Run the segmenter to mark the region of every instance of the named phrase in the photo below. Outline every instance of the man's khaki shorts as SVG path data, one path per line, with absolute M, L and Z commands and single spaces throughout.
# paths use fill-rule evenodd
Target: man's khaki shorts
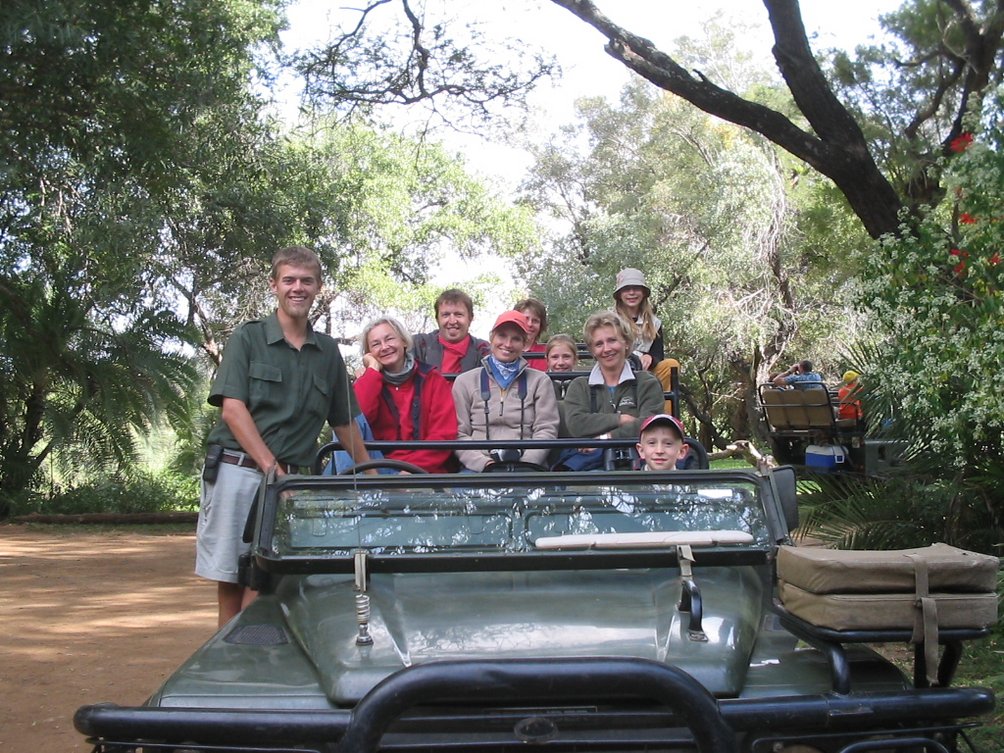
M 196 557 L 195 574 L 214 581 L 238 583 L 238 562 L 240 555 L 250 550 L 250 544 L 242 541 L 247 518 L 258 492 L 263 476 L 258 470 L 230 464 L 220 464 L 218 476 L 213 484 L 202 480 L 199 517 L 197 528 Z

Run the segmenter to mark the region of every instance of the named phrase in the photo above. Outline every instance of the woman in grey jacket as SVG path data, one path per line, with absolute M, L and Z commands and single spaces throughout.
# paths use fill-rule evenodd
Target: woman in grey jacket
M 630 323 L 612 311 L 602 311 L 589 316 L 584 326 L 584 339 L 595 360 L 590 376 L 574 379 L 565 394 L 565 418 L 570 433 L 577 437 L 616 438 L 638 438 L 641 420 L 664 411 L 663 387 L 657 378 L 647 371 L 633 371 L 627 361 L 634 335 Z
M 482 367 L 471 370 L 457 376 L 453 385 L 453 397 L 457 412 L 459 439 L 544 439 L 557 437 L 559 419 L 557 402 L 550 379 L 544 372 L 527 368 L 527 362 L 521 356 L 526 347 L 530 328 L 525 316 L 521 312 L 507 311 L 499 316 L 490 334 L 490 353 L 482 361 Z M 465 468 L 479 473 L 494 462 L 488 450 L 457 450 L 456 455 Z M 524 451 L 520 460 L 544 466 L 547 461 L 548 449 Z

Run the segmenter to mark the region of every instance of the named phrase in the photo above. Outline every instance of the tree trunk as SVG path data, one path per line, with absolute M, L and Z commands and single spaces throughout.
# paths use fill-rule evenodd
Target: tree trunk
M 765 0 L 775 41 L 774 57 L 798 107 L 812 128 L 811 132 L 801 129 L 783 114 L 717 86 L 699 72 L 688 71 L 667 54 L 655 48 L 651 42 L 614 24 L 589 0 L 552 0 L 598 30 L 608 39 L 607 52 L 626 66 L 661 88 L 679 96 L 708 113 L 757 132 L 831 179 L 843 194 L 869 234 L 875 238 L 898 230 L 902 200 L 875 164 L 863 134 L 854 118 L 835 96 L 809 47 L 797 0 Z

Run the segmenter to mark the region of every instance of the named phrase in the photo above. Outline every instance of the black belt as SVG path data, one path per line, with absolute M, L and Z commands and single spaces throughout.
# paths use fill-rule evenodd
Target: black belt
M 245 454 L 225 449 L 221 455 L 220 460 L 221 462 L 247 468 L 251 468 L 260 471 L 259 467 L 251 457 Z M 292 473 L 296 473 L 298 467 L 277 460 L 276 466 L 286 474 Z

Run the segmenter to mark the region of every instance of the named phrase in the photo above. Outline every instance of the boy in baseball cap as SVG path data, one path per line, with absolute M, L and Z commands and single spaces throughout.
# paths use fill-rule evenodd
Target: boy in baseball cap
M 669 414 L 657 414 L 646 419 L 641 423 L 639 442 L 635 445 L 642 462 L 641 470 L 660 471 L 668 471 L 675 470 L 677 461 L 686 457 L 688 446 L 684 441 L 685 431 L 682 422 L 677 418 Z

